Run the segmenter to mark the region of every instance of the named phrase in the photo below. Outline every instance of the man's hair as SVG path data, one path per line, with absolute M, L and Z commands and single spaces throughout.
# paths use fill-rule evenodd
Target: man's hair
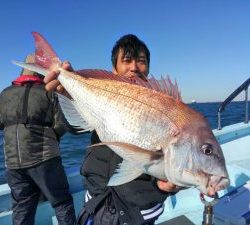
M 150 62 L 150 52 L 145 43 L 138 38 L 138 37 L 132 34 L 128 34 L 123 36 L 117 41 L 112 50 L 111 61 L 112 61 L 112 65 L 115 69 L 117 64 L 118 54 L 120 49 L 124 51 L 123 54 L 125 55 L 129 54 L 132 58 L 136 58 L 138 57 L 140 52 L 142 51 L 145 53 L 148 64 L 149 66 Z

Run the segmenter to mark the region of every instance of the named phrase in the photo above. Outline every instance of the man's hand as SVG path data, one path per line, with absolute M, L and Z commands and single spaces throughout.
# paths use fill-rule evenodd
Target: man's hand
M 181 190 L 186 188 L 180 187 L 178 186 L 169 181 L 157 180 L 157 184 L 158 188 L 162 191 L 169 192 L 179 192 L 177 191 Z
M 50 71 L 46 77 L 45 76 L 44 81 L 46 85 L 45 87 L 47 91 L 57 91 L 57 92 L 66 96 L 69 97 L 69 94 L 67 92 L 57 79 L 58 75 L 59 75 L 60 71 L 56 71 L 54 70 L 55 71 Z M 71 65 L 68 61 L 66 61 L 62 63 L 62 68 L 69 71 L 73 71 L 73 69 Z

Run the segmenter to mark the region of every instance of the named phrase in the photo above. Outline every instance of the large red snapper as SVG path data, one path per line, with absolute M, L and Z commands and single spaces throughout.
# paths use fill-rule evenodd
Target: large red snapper
M 61 71 L 58 79 L 73 99 L 59 96 L 60 103 L 67 119 L 74 126 L 80 123 L 80 127 L 91 130 L 95 128 L 103 144 L 108 146 L 124 159 L 120 166 L 110 180 L 109 185 L 114 186 L 128 182 L 145 173 L 163 180 L 168 180 L 180 186 L 188 187 L 195 186 L 203 193 L 212 196 L 218 191 L 227 187 L 229 183 L 224 157 L 220 146 L 216 140 L 206 119 L 199 113 L 195 111 L 181 101 L 176 87 L 168 80 L 157 81 L 153 80 L 146 82 L 134 77 L 135 84 L 126 79 L 102 70 L 83 70 L 72 73 L 63 69 L 60 61 L 46 40 L 39 33 L 33 32 L 36 44 L 36 64 L 15 63 L 30 70 L 46 75 L 51 68 Z

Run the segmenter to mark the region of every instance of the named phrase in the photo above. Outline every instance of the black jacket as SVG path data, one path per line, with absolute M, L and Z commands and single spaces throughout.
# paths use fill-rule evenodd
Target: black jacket
M 57 156 L 59 156 L 59 139 L 65 132 L 64 118 L 59 107 L 56 95 L 52 92 L 47 92 L 44 87 L 44 84 L 33 84 L 29 82 L 22 85 L 13 85 L 3 90 L 0 96 L 0 129 L 4 129 L 4 146 L 5 160 L 7 168 L 12 169 L 27 168 Z
M 143 220 L 141 215 L 140 210 L 148 209 L 155 206 L 159 203 L 163 203 L 169 194 L 165 192 L 160 191 L 156 185 L 155 178 L 145 174 L 130 182 L 125 184 L 113 187 L 107 187 L 107 183 L 117 167 L 120 162 L 122 162 L 122 159 L 110 149 L 108 147 L 104 146 L 105 149 L 99 149 L 89 150 L 86 155 L 83 165 L 81 169 L 81 173 L 84 177 L 84 184 L 86 189 L 90 194 L 93 197 L 104 195 L 108 192 L 112 194 L 115 205 L 118 211 L 122 211 L 127 212 L 118 220 L 130 221 L 129 225 L 130 224 L 141 224 Z M 100 141 L 95 131 L 92 135 L 92 144 L 96 143 Z

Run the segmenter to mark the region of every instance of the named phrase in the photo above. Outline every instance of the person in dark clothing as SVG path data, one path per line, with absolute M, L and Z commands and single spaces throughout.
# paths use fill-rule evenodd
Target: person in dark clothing
M 12 85 L 3 90 L 0 95 L 0 129 L 4 129 L 4 150 L 7 181 L 11 189 L 13 214 L 12 221 L 14 225 L 33 225 L 34 223 L 36 210 L 41 192 L 48 200 L 55 210 L 55 212 L 59 225 L 73 225 L 75 222 L 75 213 L 72 196 L 69 192 L 69 187 L 60 156 L 59 142 L 60 138 L 66 131 L 67 127 L 55 93 L 46 91 L 43 79 L 40 75 L 24 69 L 21 74 L 22 75 L 12 82 Z M 35 60 L 33 54 L 26 57 L 26 62 L 32 63 Z
M 86 190 L 85 205 L 78 218 L 78 224 L 111 225 L 117 225 L 121 224 L 128 225 L 145 225 L 154 224 L 154 222 L 164 210 L 164 200 L 172 193 L 178 192 L 178 187 L 170 182 L 158 180 L 148 175 L 144 174 L 132 181 L 122 185 L 111 187 L 107 186 L 108 181 L 117 168 L 122 159 L 110 149 L 107 147 L 100 147 L 100 149 L 88 150 L 83 165 L 81 169 L 81 173 L 84 177 L 84 183 Z M 146 45 L 137 36 L 129 34 L 122 37 L 118 40 L 113 48 L 111 60 L 113 67 L 113 73 L 133 79 L 136 76 L 145 80 L 149 73 L 150 53 Z M 45 78 L 46 88 L 49 90 L 56 90 L 60 92 L 66 92 L 56 79 L 58 71 L 53 71 Z M 91 140 L 92 144 L 100 142 L 97 132 L 93 132 Z M 64 62 L 62 66 L 66 69 L 73 70 L 68 62 Z

